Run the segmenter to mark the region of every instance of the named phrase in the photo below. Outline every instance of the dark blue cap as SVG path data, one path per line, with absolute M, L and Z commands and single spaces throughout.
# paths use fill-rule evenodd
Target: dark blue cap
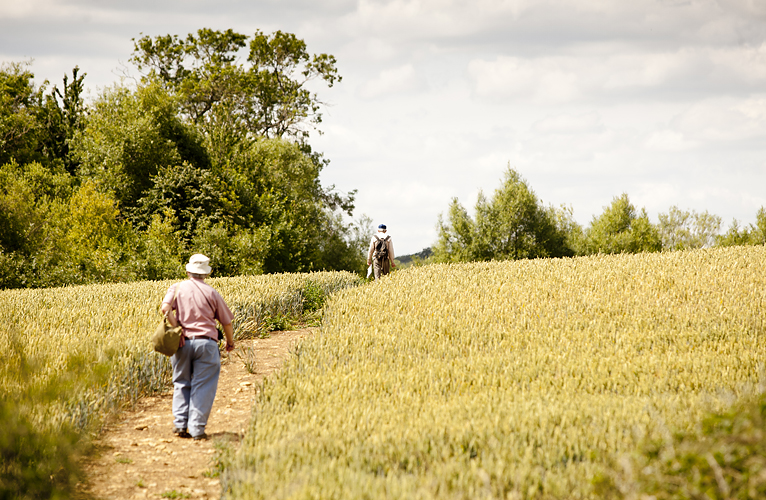
M 378 229 L 384 229 L 384 230 L 386 229 L 386 225 L 384 224 L 380 224 L 378 227 Z

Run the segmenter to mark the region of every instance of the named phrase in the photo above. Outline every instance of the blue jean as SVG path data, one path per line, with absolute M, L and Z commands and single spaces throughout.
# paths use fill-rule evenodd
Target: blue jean
M 172 409 L 174 417 L 174 426 L 179 429 L 187 429 L 192 436 L 198 436 L 204 433 L 216 394 L 221 364 L 218 346 L 215 341 L 204 339 L 187 339 L 184 346 L 180 348 L 171 358 L 174 389 Z

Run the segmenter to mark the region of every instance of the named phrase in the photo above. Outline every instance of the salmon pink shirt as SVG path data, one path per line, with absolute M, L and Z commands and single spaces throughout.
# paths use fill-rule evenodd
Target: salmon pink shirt
M 167 292 L 163 302 L 170 305 L 171 309 L 176 311 L 176 318 L 181 325 L 185 336 L 189 337 L 206 336 L 215 340 L 219 339 L 215 319 L 223 325 L 231 324 L 233 318 L 233 314 L 219 293 L 213 288 L 202 280 L 194 277 L 188 280 L 172 285 Z M 178 287 L 178 292 L 175 296 L 175 288 Z

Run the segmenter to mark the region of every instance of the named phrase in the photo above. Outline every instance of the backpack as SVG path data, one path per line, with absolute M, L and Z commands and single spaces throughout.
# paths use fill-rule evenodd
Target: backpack
M 390 236 L 386 236 L 382 239 L 375 235 L 374 236 L 375 240 L 373 256 L 378 262 L 385 262 L 388 258 L 388 253 L 387 242 L 390 238 Z

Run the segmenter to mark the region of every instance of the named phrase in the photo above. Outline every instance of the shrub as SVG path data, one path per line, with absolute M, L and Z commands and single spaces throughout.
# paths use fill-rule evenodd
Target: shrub
M 657 500 L 690 499 L 766 498 L 766 394 L 756 398 L 746 398 L 725 412 L 714 413 L 705 418 L 695 431 L 679 431 L 667 440 L 649 440 L 641 446 L 639 454 L 616 463 L 596 481 L 604 497 L 635 498 L 653 498 Z
M 77 482 L 83 475 L 78 463 L 80 453 L 77 434 L 67 425 L 55 430 L 36 426 L 24 413 L 20 405 L 6 397 L 0 396 L 0 483 L 0 498 L 29 499 L 68 499 L 74 493 Z

